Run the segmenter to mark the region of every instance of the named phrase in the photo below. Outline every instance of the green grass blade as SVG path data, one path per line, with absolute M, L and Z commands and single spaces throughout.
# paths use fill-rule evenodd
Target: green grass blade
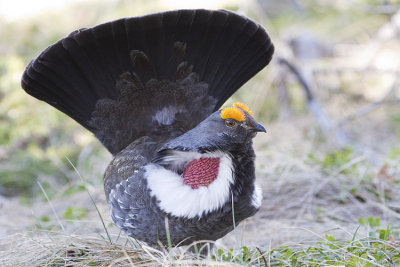
M 88 189 L 87 184 L 82 177 L 79 172 L 74 165 L 67 156 L 66 158 L 67 160 L 73 168 L 78 175 L 84 185 L 85 189 L 87 192 L 91 200 L 91 201 L 95 208 L 97 212 L 99 217 L 100 217 L 102 224 L 107 236 L 109 241 L 111 244 L 113 243 L 110 235 L 107 229 L 101 214 L 90 192 Z

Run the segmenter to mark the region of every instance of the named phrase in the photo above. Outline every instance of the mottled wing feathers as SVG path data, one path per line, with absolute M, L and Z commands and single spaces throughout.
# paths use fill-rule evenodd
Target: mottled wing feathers
M 244 83 L 268 63 L 273 55 L 273 46 L 267 34 L 263 28 L 249 19 L 228 11 L 190 10 L 180 10 L 153 14 L 147 16 L 121 19 L 86 29 L 75 31 L 49 47 L 28 65 L 22 77 L 22 87 L 31 95 L 52 105 L 68 115 L 95 134 L 112 153 L 116 153 L 134 140 L 154 130 L 154 122 L 164 124 L 165 136 L 174 135 L 193 127 L 219 107 Z M 167 111 L 164 117 L 162 110 Z

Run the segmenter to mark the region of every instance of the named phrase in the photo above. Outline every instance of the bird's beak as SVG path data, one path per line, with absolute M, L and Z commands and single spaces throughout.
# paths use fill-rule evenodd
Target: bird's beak
M 257 127 L 251 128 L 252 131 L 257 132 L 266 132 L 266 130 L 262 125 L 258 123 L 256 126 Z

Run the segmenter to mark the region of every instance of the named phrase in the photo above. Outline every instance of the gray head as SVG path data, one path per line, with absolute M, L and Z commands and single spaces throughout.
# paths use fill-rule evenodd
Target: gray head
M 159 151 L 159 156 L 164 156 L 169 150 L 182 151 L 189 151 L 203 153 L 218 151 L 222 151 L 227 152 L 235 150 L 248 143 L 256 136 L 257 132 L 266 132 L 265 128 L 254 119 L 250 110 L 247 106 L 241 103 L 235 103 L 233 107 L 228 107 L 213 113 L 193 129 L 165 144 Z

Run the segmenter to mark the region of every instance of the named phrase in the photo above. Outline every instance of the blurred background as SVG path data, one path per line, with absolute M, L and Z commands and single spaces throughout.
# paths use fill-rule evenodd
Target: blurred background
M 0 0 L 0 201 L 11 198 L 20 206 L 30 206 L 35 199 L 45 199 L 40 184 L 50 199 L 64 199 L 85 189 L 73 166 L 90 186 L 102 189 L 102 175 L 111 157 L 91 134 L 65 115 L 46 104 L 27 95 L 20 87 L 20 79 L 25 66 L 45 48 L 75 29 L 91 26 L 123 17 L 136 16 L 172 9 L 195 8 L 229 9 L 250 17 L 265 27 L 271 36 L 277 52 L 270 65 L 245 85 L 230 101 L 243 101 L 251 107 L 255 116 L 269 130 L 267 135 L 257 137 L 256 142 L 258 179 L 264 187 L 265 209 L 255 220 L 289 219 L 312 214 L 314 220 L 334 217 L 334 221 L 358 220 L 362 216 L 386 216 L 385 218 L 399 218 L 400 202 L 398 191 L 400 180 L 400 0 L 316 0 L 312 1 L 288 0 L 201 0 L 60 0 L 12 1 Z M 359 208 L 364 203 L 374 203 L 371 207 Z M 383 209 L 379 205 L 391 203 Z

